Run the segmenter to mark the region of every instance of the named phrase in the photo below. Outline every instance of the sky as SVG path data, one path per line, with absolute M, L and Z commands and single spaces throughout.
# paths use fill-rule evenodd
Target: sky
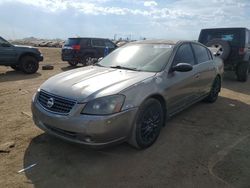
M 133 39 L 139 39 L 143 37 L 151 39 L 170 39 L 175 40 L 179 39 L 194 40 L 198 38 L 199 33 L 201 28 L 228 27 L 246 27 L 250 28 L 250 0 L 0 0 L 0 36 L 9 39 L 18 39 L 28 37 L 47 38 L 45 39 L 59 38 L 64 39 L 77 36 L 86 37 L 122 38 L 129 37 Z

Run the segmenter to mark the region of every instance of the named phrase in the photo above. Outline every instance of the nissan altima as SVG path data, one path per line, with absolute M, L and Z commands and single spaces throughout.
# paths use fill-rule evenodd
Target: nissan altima
M 123 142 L 127 142 L 133 146 L 140 149 L 148 148 L 156 141 L 160 133 L 161 129 L 165 124 L 167 119 L 193 104 L 203 100 L 211 103 L 216 101 L 221 88 L 221 84 L 223 69 L 223 63 L 221 59 L 214 57 L 210 50 L 205 46 L 199 43 L 191 41 L 185 41 L 173 42 L 162 40 L 147 40 L 130 43 L 117 49 L 94 65 L 73 70 L 61 73 L 50 78 L 42 84 L 33 98 L 32 105 L 33 120 L 38 127 L 50 134 L 68 141 L 94 147 L 101 147 Z

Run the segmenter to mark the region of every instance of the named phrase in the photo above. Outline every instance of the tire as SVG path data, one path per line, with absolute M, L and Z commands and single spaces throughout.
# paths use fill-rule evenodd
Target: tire
M 18 71 L 20 70 L 20 67 L 17 65 L 11 65 L 10 67 L 15 70 Z
M 39 64 L 38 60 L 34 57 L 30 56 L 26 56 L 21 59 L 20 68 L 24 73 L 28 74 L 32 74 L 36 72 L 37 72 L 37 71 L 39 68 Z
M 77 66 L 78 62 L 76 61 L 68 61 L 68 64 L 71 66 L 75 66 L 73 67 Z
M 139 109 L 131 135 L 129 142 L 129 144 L 138 149 L 144 149 L 150 147 L 157 139 L 160 133 L 161 127 L 163 126 L 164 120 L 164 113 L 161 104 L 158 100 L 152 98 L 147 100 L 143 103 Z
M 219 57 L 224 60 L 226 60 L 228 57 L 230 53 L 231 49 L 231 48 L 228 42 L 220 39 L 213 39 L 207 43 L 206 46 L 211 47 L 217 48 L 218 50 L 217 54 L 215 56 Z
M 92 64 L 92 57 L 93 59 L 92 55 L 85 55 L 83 59 L 82 65 L 83 64 L 85 66 L 93 65 Z
M 249 62 L 245 63 L 240 63 L 237 67 L 236 72 L 237 80 L 241 82 L 246 82 L 248 80 L 249 68 Z
M 209 103 L 213 103 L 217 100 L 219 93 L 221 89 L 221 80 L 219 76 L 217 76 L 214 81 L 212 85 L 211 89 L 208 96 L 204 99 L 204 101 Z

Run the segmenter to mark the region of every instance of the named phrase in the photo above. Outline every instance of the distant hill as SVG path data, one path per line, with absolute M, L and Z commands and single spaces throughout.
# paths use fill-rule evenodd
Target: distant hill
M 64 44 L 65 41 L 61 39 L 41 39 L 33 37 L 28 37 L 26 38 L 14 40 L 10 40 L 10 41 L 12 44 L 23 45 L 27 45 L 37 47 L 52 47 L 61 48 Z

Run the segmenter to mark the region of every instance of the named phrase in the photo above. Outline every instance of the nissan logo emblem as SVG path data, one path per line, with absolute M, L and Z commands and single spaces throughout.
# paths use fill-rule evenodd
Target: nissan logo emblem
M 47 102 L 47 107 L 50 108 L 54 105 L 54 98 L 49 98 Z

